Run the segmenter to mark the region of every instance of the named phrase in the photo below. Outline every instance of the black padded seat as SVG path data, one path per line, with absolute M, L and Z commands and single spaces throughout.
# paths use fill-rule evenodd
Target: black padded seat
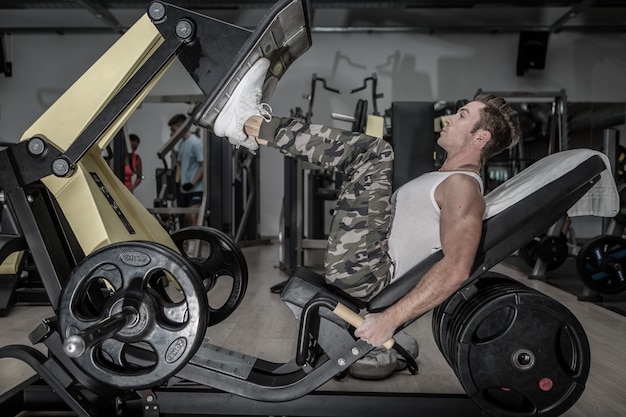
M 308 301 L 314 298 L 323 297 L 329 298 L 340 302 L 345 306 L 353 311 L 358 313 L 360 309 L 366 307 L 367 303 L 363 301 L 357 300 L 333 286 L 326 283 L 323 276 L 305 267 L 298 267 L 282 291 L 280 295 L 282 299 L 298 319 L 300 317 L 301 309 L 306 305 Z M 348 324 L 326 309 L 319 309 L 320 315 L 333 321 L 346 328 Z
M 543 174 L 530 170 L 524 171 L 486 196 L 488 211 L 494 205 L 503 206 L 483 221 L 483 233 L 474 265 L 468 283 L 503 260 L 538 235 L 544 232 L 560 218 L 590 190 L 600 179 L 600 175 L 608 167 L 598 152 L 586 150 L 563 152 L 544 158 L 539 165 L 550 166 L 551 161 L 557 163 L 567 153 L 577 155 L 581 161 L 572 166 L 567 160 L 562 172 L 553 179 L 538 176 Z M 372 312 L 384 310 L 413 288 L 431 267 L 444 257 L 442 251 L 438 251 L 418 264 L 382 291 L 368 303 L 353 298 L 326 283 L 322 276 L 303 268 L 299 269 L 281 294 L 281 298 L 287 303 L 292 303 L 301 307 L 317 294 L 323 294 L 342 301 L 355 311 L 362 307 Z M 515 188 L 502 191 L 507 183 L 517 184 L 522 183 L 532 190 L 526 190 L 524 195 L 515 195 Z M 533 184 L 542 184 L 537 190 L 533 188 Z M 511 204 L 506 203 L 510 196 Z

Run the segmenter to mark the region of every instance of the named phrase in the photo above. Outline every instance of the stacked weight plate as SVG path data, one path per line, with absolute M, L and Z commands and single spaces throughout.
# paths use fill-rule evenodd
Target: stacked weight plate
M 433 314 L 433 330 L 436 343 L 470 397 L 490 416 L 558 416 L 571 407 L 582 394 L 589 370 L 590 354 L 587 338 L 581 325 L 569 310 L 555 300 L 503 275 L 487 274 L 459 291 L 436 309 Z

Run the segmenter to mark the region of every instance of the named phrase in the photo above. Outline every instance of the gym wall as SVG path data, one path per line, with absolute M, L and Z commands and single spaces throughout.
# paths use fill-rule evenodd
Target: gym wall
M 313 72 L 326 79 L 330 85 L 345 92 L 340 96 L 318 89 L 313 114 L 313 122 L 348 128 L 349 124 L 331 120 L 331 112 L 353 114 L 357 98 L 371 99 L 371 89 L 350 95 L 349 90 L 361 85 L 364 78 L 377 72 L 379 91 L 385 95 L 377 104 L 381 111 L 390 107 L 393 101 L 424 101 L 453 100 L 472 97 L 478 88 L 495 91 L 541 91 L 567 89 L 568 101 L 626 102 L 626 79 L 622 76 L 626 65 L 626 35 L 559 33 L 551 37 L 544 71 L 529 72 L 523 77 L 516 77 L 518 34 L 483 35 L 439 34 L 432 35 L 391 33 L 384 34 L 334 33 L 313 33 L 313 48 L 291 67 L 281 82 L 271 102 L 275 115 L 288 115 L 291 108 L 298 106 L 306 109 L 308 103 L 302 96 L 308 93 Z M 30 124 L 117 39 L 117 35 L 67 34 L 63 36 L 51 34 L 23 35 L 13 34 L 11 38 L 12 46 L 13 78 L 0 77 L 0 140 L 16 141 Z M 156 159 L 156 151 L 168 136 L 167 119 L 175 112 L 188 109 L 183 105 L 165 105 L 145 104 L 134 114 L 128 129 L 143 138 L 140 149 L 147 177 L 136 194 L 145 205 L 150 206 L 154 197 L 154 168 L 161 165 Z M 283 180 L 283 157 L 274 150 L 262 149 L 261 154 L 261 236 L 277 235 Z M 195 94 L 198 90 L 181 66 L 175 66 L 156 87 L 154 94 Z

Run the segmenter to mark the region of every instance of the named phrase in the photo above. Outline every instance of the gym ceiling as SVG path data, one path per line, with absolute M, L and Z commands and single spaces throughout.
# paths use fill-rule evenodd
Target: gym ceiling
M 310 0 L 309 5 L 313 31 L 340 32 L 358 31 L 371 32 L 382 31 L 434 33 L 496 33 L 530 31 L 548 31 L 552 33 L 567 31 L 590 33 L 626 33 L 626 0 L 585 0 L 571 1 L 549 0 L 489 0 L 485 1 L 447 0 L 360 1 Z M 124 32 L 149 5 L 149 0 L 0 0 L 0 33 L 54 32 L 58 33 L 81 32 Z M 225 20 L 240 19 L 235 23 L 241 26 L 253 25 L 274 2 L 266 0 L 170 0 L 171 3 Z

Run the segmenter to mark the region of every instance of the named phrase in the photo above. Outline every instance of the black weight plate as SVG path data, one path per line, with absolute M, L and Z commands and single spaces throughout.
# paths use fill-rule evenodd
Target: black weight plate
M 525 262 L 528 266 L 533 267 L 538 259 L 536 249 L 539 241 L 541 237 L 539 236 L 534 238 L 530 242 L 519 249 L 519 255 Z
M 480 291 L 475 293 L 459 310 L 451 324 L 448 330 L 448 338 L 447 354 L 451 365 L 455 370 L 457 366 L 457 358 L 455 354 L 460 335 L 475 314 L 485 305 L 490 303 L 507 294 L 533 293 L 537 292 L 518 282 L 507 277 L 503 277 L 498 284 L 485 286 Z M 511 317 L 512 312 L 508 310 L 503 310 L 500 315 L 491 317 L 487 323 L 497 330 L 484 331 L 485 327 L 481 328 L 482 339 L 488 338 L 484 333 L 491 334 L 506 325 L 506 320 Z
M 239 305 L 243 299 L 247 288 L 248 278 L 247 264 L 244 256 L 237 244 L 226 234 L 214 228 L 197 226 L 181 229 L 171 234 L 172 239 L 183 255 L 196 269 L 203 281 L 207 292 L 209 317 L 208 325 L 212 326 L 226 319 Z M 186 253 L 185 246 L 186 241 L 192 241 L 201 242 L 200 251 L 198 255 Z
M 73 360 L 84 372 L 97 380 L 116 388 L 133 390 L 149 388 L 166 381 L 185 365 L 195 353 L 202 342 L 206 328 L 206 294 L 195 269 L 178 253 L 160 244 L 148 242 L 123 242 L 112 244 L 94 252 L 83 259 L 72 272 L 59 300 L 59 328 L 63 341 L 72 335 L 89 328 L 102 320 L 119 312 L 124 307 L 132 307 L 138 312 L 136 319 L 111 337 L 87 348 L 84 354 Z M 173 283 L 170 296 L 166 299 L 152 284 L 155 280 L 165 276 Z M 137 351 L 140 355 L 132 355 L 130 351 Z
M 560 415 L 574 404 L 583 392 L 590 366 L 590 353 L 587 338 L 579 322 L 563 305 L 537 291 L 525 292 L 516 293 L 506 293 L 499 297 L 492 298 L 475 309 L 458 330 L 458 342 L 453 353 L 457 364 L 455 370 L 461 383 L 471 398 L 490 415 L 507 417 L 536 416 L 548 417 Z
M 558 236 L 542 236 L 536 246 L 536 251 L 537 257 L 548 264 L 548 269 L 551 270 L 558 268 L 564 263 L 568 255 L 567 238 L 562 234 Z
M 553 270 L 559 267 L 566 261 L 568 254 L 567 239 L 564 234 L 554 237 L 550 237 L 543 234 L 536 237 L 527 244 L 519 249 L 519 255 L 529 267 L 534 267 L 535 263 L 540 259 L 547 263 L 547 270 Z
M 586 286 L 592 290 L 605 294 L 614 294 L 622 292 L 626 287 L 626 240 L 616 236 L 611 236 L 610 235 L 597 237 L 589 241 L 581 248 L 577 257 L 577 271 L 581 279 Z
M 432 319 L 432 327 L 435 342 L 446 359 L 448 360 L 448 345 L 450 340 L 448 334 L 454 320 L 460 316 L 458 313 L 460 309 L 466 306 L 469 300 L 473 299 L 476 295 L 489 288 L 500 288 L 503 284 L 510 285 L 512 281 L 510 278 L 498 273 L 488 272 L 472 282 L 461 288 L 445 301 L 434 309 Z

